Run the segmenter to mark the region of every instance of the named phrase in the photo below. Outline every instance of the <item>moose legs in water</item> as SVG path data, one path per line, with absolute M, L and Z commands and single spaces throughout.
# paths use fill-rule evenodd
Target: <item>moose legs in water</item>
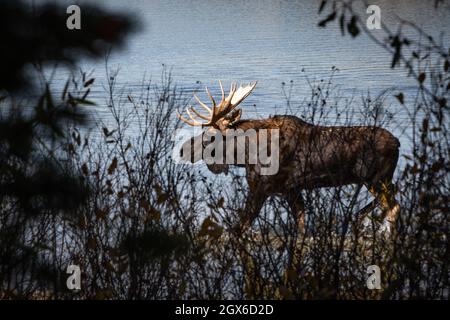
M 365 185 L 369 192 L 374 196 L 375 200 L 366 207 L 375 206 L 379 206 L 382 211 L 382 222 L 383 220 L 382 230 L 389 232 L 394 231 L 396 220 L 400 212 L 400 206 L 395 199 L 396 192 L 396 188 L 392 181 L 393 172 L 395 167 L 384 166 L 385 170 L 378 171 L 371 179 L 367 179 Z
M 395 227 L 395 223 L 398 216 L 400 212 L 400 206 L 395 199 L 396 189 L 390 180 L 384 182 L 380 181 L 368 186 L 367 187 L 370 193 L 375 197 L 375 201 L 381 206 L 382 210 L 382 220 L 384 221 L 385 227 L 388 227 L 388 231 L 390 231 Z
M 249 183 L 249 188 L 244 207 L 240 213 L 237 224 L 234 229 L 240 234 L 250 228 L 252 224 L 255 219 L 259 214 L 263 206 L 267 196 L 264 192 L 264 188 L 259 184 L 253 183 Z
M 249 190 L 247 195 L 246 202 L 237 226 L 234 228 L 238 231 L 243 232 L 251 227 L 252 223 L 259 214 L 265 202 L 268 197 L 268 193 L 265 189 L 265 184 L 253 183 L 249 183 Z M 304 205 L 301 194 L 299 189 L 294 188 L 294 189 L 288 191 L 281 195 L 287 202 L 290 208 L 290 211 L 293 216 L 296 226 L 301 234 L 304 234 L 305 229 L 304 214 Z
M 253 255 L 252 245 L 255 245 L 256 239 L 252 237 L 248 238 L 241 235 L 250 228 L 253 222 L 260 212 L 263 206 L 265 201 L 270 193 L 266 189 L 267 183 L 263 183 L 261 179 L 259 183 L 249 182 L 249 189 L 244 209 L 240 213 L 238 225 L 233 229 L 238 232 L 236 238 L 237 252 L 241 259 L 243 270 L 245 294 L 247 298 L 259 298 L 267 296 L 265 289 L 265 283 L 261 274 L 258 261 Z M 304 212 L 304 205 L 300 190 L 295 188 L 280 195 L 286 200 L 290 208 L 290 212 L 293 216 L 295 223 L 295 227 L 299 229 L 299 234 L 304 235 L 305 231 Z M 286 269 L 282 279 L 286 284 L 288 280 L 287 274 L 289 270 L 293 269 L 297 263 L 296 251 L 294 249 L 289 255 Z
M 374 134 L 368 137 L 368 147 L 363 149 L 356 166 L 356 170 L 353 172 L 366 187 L 375 199 L 372 203 L 366 206 L 362 211 L 365 211 L 366 208 L 371 210 L 378 206 L 382 211 L 382 216 L 383 223 L 381 231 L 395 231 L 395 223 L 400 211 L 400 205 L 395 201 L 396 188 L 392 180 L 397 163 L 399 154 L 399 141 L 385 130 L 378 129 Z

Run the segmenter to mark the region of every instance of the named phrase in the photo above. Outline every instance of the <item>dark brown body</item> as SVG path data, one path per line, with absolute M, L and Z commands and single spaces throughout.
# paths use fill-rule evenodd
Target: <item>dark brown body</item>
M 382 197 L 381 203 L 386 210 L 390 219 L 394 220 L 398 210 L 392 214 L 388 214 L 396 205 L 393 195 L 393 190 L 391 182 L 398 160 L 400 143 L 392 134 L 383 128 L 371 126 L 353 127 L 332 127 L 311 125 L 294 116 L 277 116 L 261 120 L 242 120 L 237 122 L 229 128 L 246 130 L 253 129 L 257 131 L 261 129 L 279 129 L 279 171 L 274 175 L 260 175 L 257 165 L 246 164 L 246 174 L 249 187 L 249 192 L 245 206 L 242 213 L 242 221 L 238 223 L 239 228 L 244 228 L 250 225 L 261 209 L 266 199 L 270 196 L 275 195 L 284 197 L 288 202 L 291 208 L 298 216 L 300 226 L 303 227 L 303 203 L 301 199 L 301 190 L 325 187 L 334 187 L 351 184 L 363 184 L 377 197 Z M 215 164 L 207 166 L 215 173 L 225 171 L 228 165 Z M 382 194 L 382 190 L 389 190 L 389 194 Z M 221 132 L 226 132 L 227 128 L 221 128 Z M 194 137 L 192 143 L 200 137 Z

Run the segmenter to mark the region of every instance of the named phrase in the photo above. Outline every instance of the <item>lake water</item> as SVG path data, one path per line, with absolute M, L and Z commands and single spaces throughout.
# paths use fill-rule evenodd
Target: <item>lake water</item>
M 112 55 L 109 64 L 121 68 L 119 81 L 131 87 L 140 83 L 144 75 L 157 80 L 161 74 L 162 64 L 172 68 L 175 82 L 188 91 L 197 89 L 206 84 L 217 94 L 219 79 L 228 84 L 233 80 L 244 82 L 258 80 L 257 88 L 244 105 L 244 117 L 261 117 L 276 113 L 276 106 L 283 108 L 285 101 L 282 91 L 282 83 L 293 83 L 292 99 L 294 104 L 309 96 L 310 92 L 305 76 L 318 80 L 329 77 L 332 66 L 336 66 L 340 70 L 335 76 L 335 83 L 340 89 L 340 94 L 344 97 L 359 96 L 368 92 L 375 94 L 394 86 L 408 93 L 413 82 L 407 80 L 403 68 L 390 69 L 390 55 L 363 34 L 355 39 L 348 36 L 342 37 L 336 20 L 325 28 L 318 28 L 317 23 L 327 14 L 317 15 L 320 1 L 306 0 L 295 1 L 275 0 L 235 0 L 231 1 L 209 0 L 135 0 L 131 1 L 115 0 L 95 1 L 105 8 L 135 15 L 140 19 L 143 28 L 129 39 L 126 48 Z M 430 1 L 408 0 L 395 1 L 381 0 L 369 2 L 380 6 L 382 22 L 396 30 L 397 21 L 395 15 L 414 22 L 437 38 L 443 33 L 443 42 L 449 44 L 450 26 L 446 13 L 435 9 Z M 100 92 L 104 76 L 104 65 L 100 62 L 83 62 L 84 69 L 95 68 L 96 87 Z M 405 113 L 401 110 L 396 111 L 397 128 L 409 126 Z M 374 29 L 373 33 L 377 38 L 382 35 L 381 31 Z M 57 1 L 63 3 L 72 1 Z

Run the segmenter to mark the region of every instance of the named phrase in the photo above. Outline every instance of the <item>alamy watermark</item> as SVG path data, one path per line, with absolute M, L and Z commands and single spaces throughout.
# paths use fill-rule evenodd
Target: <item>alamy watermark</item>
M 77 5 L 71 5 L 67 7 L 66 12 L 66 13 L 71 15 L 66 19 L 66 27 L 70 30 L 75 30 L 73 29 L 80 30 L 81 28 L 81 10 L 79 6 Z
M 69 290 L 81 290 L 81 270 L 79 266 L 77 265 L 69 265 L 67 268 L 66 273 L 71 275 L 67 278 L 66 285 Z
M 369 276 L 366 282 L 367 288 L 372 290 L 377 289 L 377 290 L 381 289 L 381 272 L 379 266 L 375 265 L 371 265 L 367 267 L 367 273 Z
M 208 165 L 255 165 L 260 175 L 274 175 L 278 173 L 279 167 L 279 129 L 261 129 L 257 130 L 253 129 L 244 130 L 240 129 L 227 129 L 225 133 L 215 129 L 210 128 L 202 133 L 192 138 L 192 130 L 186 129 L 180 129 L 175 131 L 172 137 L 175 143 L 172 155 L 172 159 L 178 163 L 195 163 L 202 160 Z
M 369 5 L 367 8 L 366 13 L 371 15 L 367 18 L 366 22 L 366 26 L 368 30 L 381 29 L 381 10 L 379 6 L 377 5 Z

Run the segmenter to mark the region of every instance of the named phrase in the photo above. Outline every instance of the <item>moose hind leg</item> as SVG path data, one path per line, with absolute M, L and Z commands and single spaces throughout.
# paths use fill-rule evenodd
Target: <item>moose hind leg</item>
M 369 191 L 377 198 L 379 198 L 379 203 L 383 211 L 382 214 L 382 218 L 385 229 L 392 229 L 395 225 L 396 220 L 400 212 L 400 206 L 395 199 L 396 190 L 394 185 L 389 181 L 384 183 L 380 182 L 369 188 Z

